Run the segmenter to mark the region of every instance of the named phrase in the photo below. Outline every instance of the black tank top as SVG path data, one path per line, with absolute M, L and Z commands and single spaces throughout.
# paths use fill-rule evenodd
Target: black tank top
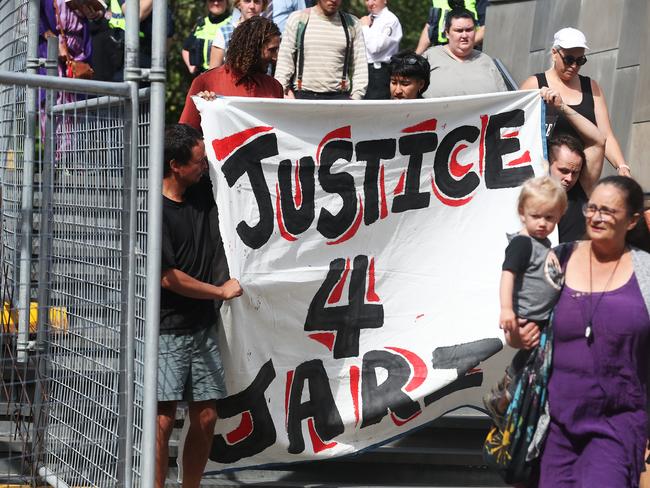
M 578 75 L 581 87 L 582 97 L 580 104 L 576 105 L 568 105 L 573 109 L 596 125 L 596 121 L 593 95 L 591 87 L 591 81 L 589 77 Z M 581 140 L 578 134 L 568 121 L 564 115 L 558 112 L 557 115 L 558 117 L 551 135 L 565 134 L 569 134 Z M 539 87 L 549 87 L 545 73 L 539 73 L 535 75 Z
M 561 243 L 584 239 L 586 232 L 586 225 L 585 218 L 582 212 L 582 207 L 589 200 L 579 181 L 567 192 L 568 202 L 568 207 L 565 213 L 558 223 L 559 241 Z

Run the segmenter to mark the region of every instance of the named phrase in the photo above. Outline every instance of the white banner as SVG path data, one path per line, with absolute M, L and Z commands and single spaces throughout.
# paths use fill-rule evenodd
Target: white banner
M 461 392 L 479 387 L 484 380 L 477 363 L 502 349 L 502 335 L 498 327 L 498 286 L 507 233 L 520 229 L 516 208 L 517 188 L 525 179 L 544 172 L 541 98 L 537 91 L 405 102 L 316 102 L 236 98 L 208 101 L 194 99 L 202 115 L 202 123 L 220 217 L 221 230 L 232 277 L 239 278 L 245 294 L 223 307 L 222 352 L 230 397 L 217 402 L 219 415 L 208 471 L 345 455 L 384 442 L 421 425 L 458 405 Z

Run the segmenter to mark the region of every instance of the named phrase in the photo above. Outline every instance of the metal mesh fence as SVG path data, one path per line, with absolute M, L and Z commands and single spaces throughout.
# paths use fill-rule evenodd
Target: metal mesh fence
M 144 388 L 143 384 L 145 363 L 144 345 L 146 317 L 146 301 L 147 281 L 146 277 L 147 225 L 147 209 L 149 158 L 149 141 L 150 105 L 144 101 L 139 112 L 137 160 L 137 191 L 135 197 L 136 209 L 135 244 L 134 252 L 135 264 L 135 274 L 133 278 L 135 299 L 134 322 L 134 369 L 133 434 L 133 452 L 132 473 L 134 481 L 141 477 L 140 460 L 142 456 L 142 428 Z
M 127 311 L 129 234 L 128 181 L 123 158 L 125 145 L 123 140 L 126 102 L 115 98 L 104 97 L 54 107 L 55 142 L 52 190 L 50 249 L 46 256 L 51 267 L 47 294 L 49 298 L 48 335 L 48 368 L 49 393 L 45 406 L 48 412 L 47 435 L 45 439 L 45 467 L 67 482 L 78 485 L 115 486 L 119 481 L 125 453 L 125 396 L 127 392 L 125 347 Z M 146 142 L 146 119 L 140 125 Z M 142 334 L 135 339 L 143 341 Z M 142 152 L 146 157 L 146 144 Z
M 24 163 L 23 158 L 23 152 L 25 129 L 25 87 L 17 86 L 7 87 L 3 86 L 0 92 L 0 124 L 3 129 L 0 135 L 0 156 L 2 160 L 2 179 L 0 185 L 0 195 L 2 203 L 3 214 L 1 223 L 2 237 L 0 254 L 2 261 L 2 286 L 8 290 L 14 290 L 18 265 L 18 253 L 22 187 Z
M 20 249 L 22 241 L 21 228 L 23 217 L 22 199 L 25 161 L 24 154 L 25 126 L 25 100 L 26 88 L 22 86 L 1 86 L 0 91 L 0 207 L 2 211 L 0 226 L 0 288 L 0 383 L 0 435 L 3 441 L 1 468 L 7 473 L 26 473 L 29 469 L 29 460 L 21 455 L 27 447 L 30 439 L 30 422 L 34 387 L 33 370 L 25 365 L 18 365 L 16 361 L 16 302 L 18 294 L 18 278 L 21 265 Z M 30 266 L 29 261 L 23 265 Z
M 28 0 L 4 0 L 0 9 L 0 69 L 16 72 L 24 72 L 26 68 L 27 39 L 28 31 L 27 25 L 28 13 Z
M 19 258 L 22 192 L 24 168 L 25 114 L 26 87 L 22 86 L 0 86 L 0 209 L 2 213 L 0 221 L 0 449 L 0 480 L 16 473 L 22 474 L 28 470 L 28 462 L 21 456 L 25 442 L 29 437 L 29 424 L 22 420 L 29 416 L 30 395 L 34 387 L 30 380 L 30 371 L 26 368 L 18 368 L 15 364 L 15 334 L 7 334 L 9 318 L 9 305 L 17 294 L 17 279 L 19 271 Z M 18 1 L 8 0 L 0 5 L 0 69 L 24 73 L 26 67 L 27 35 L 27 0 Z
M 141 433 L 145 300 L 147 170 L 149 114 L 146 93 L 141 93 L 139 119 L 134 122 L 139 133 L 136 166 L 131 174 L 126 137 L 131 123 L 129 100 L 113 97 L 90 98 L 86 94 L 52 93 L 53 99 L 77 101 L 55 105 L 41 124 L 45 135 L 39 142 L 38 185 L 34 200 L 35 225 L 39 231 L 33 259 L 41 265 L 34 277 L 31 295 L 42 301 L 33 301 L 31 337 L 34 351 L 24 365 L 16 361 L 16 316 L 14 276 L 16 272 L 18 229 L 22 217 L 20 181 L 14 154 L 22 138 L 14 129 L 18 124 L 10 107 L 0 125 L 4 150 L 2 154 L 2 208 L 3 275 L 2 380 L 2 414 L 5 463 L 0 478 L 35 484 L 42 480 L 74 486 L 122 487 L 128 478 L 130 486 L 138 486 Z M 128 333 L 129 299 L 135 312 L 132 331 Z M 129 191 L 133 174 L 136 178 L 135 193 Z M 136 213 L 131 225 L 131 196 Z M 37 324 L 44 333 L 36 336 Z
M 0 10 L 0 483 L 61 486 L 140 487 L 143 427 L 144 343 L 147 283 L 146 264 L 149 127 L 148 91 L 142 89 L 135 104 L 126 96 L 105 96 L 43 88 L 2 81 L 7 73 L 28 73 L 35 67 L 28 55 L 28 31 L 34 30 L 27 12 L 34 12 L 35 0 L 2 0 Z M 31 93 L 37 114 L 28 110 Z M 27 340 L 21 349 L 21 323 Z M 31 229 L 27 240 L 32 246 L 25 246 L 25 228 Z M 19 295 L 27 288 L 27 304 Z M 29 317 L 29 331 L 22 318 Z
M 3 329 L 3 382 L 6 425 L 15 431 L 5 433 L 13 447 L 8 453 L 5 477 L 19 476 L 34 482 L 38 475 L 54 477 L 69 484 L 89 486 L 116 486 L 122 478 L 126 452 L 140 442 L 141 429 L 136 425 L 127 447 L 127 430 L 134 424 L 126 425 L 127 362 L 135 361 L 135 388 L 141 390 L 143 373 L 145 274 L 147 167 L 143 164 L 137 166 L 136 218 L 138 234 L 129 236 L 130 202 L 128 169 L 125 165 L 125 123 L 129 104 L 122 98 L 102 97 L 55 105 L 39 153 L 43 154 L 47 145 L 51 144 L 52 164 L 45 160 L 39 166 L 38 181 L 46 184 L 34 197 L 37 227 L 49 229 L 38 236 L 43 248 L 35 248 L 35 254 L 46 263 L 47 279 L 38 283 L 47 303 L 33 303 L 34 309 L 43 313 L 42 325 L 48 333 L 42 342 L 32 335 L 38 347 L 29 362 L 21 367 L 15 360 L 15 328 L 13 319 L 6 320 Z M 15 256 L 16 223 L 20 220 L 20 183 L 15 181 L 10 151 L 3 153 L 3 188 L 7 188 L 2 203 L 4 256 Z M 135 255 L 135 330 L 132 338 L 135 347 L 131 357 L 125 351 L 130 251 Z M 140 118 L 137 122 L 139 134 L 138 162 L 148 161 L 148 103 L 141 102 Z M 135 418 L 142 418 L 142 393 L 134 391 L 129 397 Z M 5 280 L 2 296 L 7 304 L 14 303 L 11 280 Z M 4 277 L 10 277 L 16 264 L 3 257 Z M 138 450 L 132 455 L 134 487 L 138 477 Z M 17 122 L 10 120 L 0 125 L 9 131 Z M 33 391 L 37 380 L 42 389 L 40 397 Z M 41 454 L 37 460 L 26 457 L 29 452 Z M 44 413 L 36 425 L 36 409 Z M 86 97 L 77 93 L 62 99 Z M 45 218 L 48 225 L 37 224 Z M 16 427 L 19 416 L 22 428 Z
M 19 233 L 23 172 L 23 153 L 25 134 L 25 86 L 0 86 L 0 150 L 1 165 L 0 192 L 0 201 L 3 209 L 0 230 L 2 238 L 0 242 L 0 261 L 1 271 L 0 286 L 8 292 L 15 292 L 15 283 L 18 266 Z M 27 33 L 27 0 L 16 1 L 8 0 L 0 6 L 0 69 L 16 72 L 24 72 L 26 67 Z

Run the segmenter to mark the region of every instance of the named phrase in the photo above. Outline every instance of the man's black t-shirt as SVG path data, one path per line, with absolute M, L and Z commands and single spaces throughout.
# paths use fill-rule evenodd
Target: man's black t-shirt
M 576 241 L 584 239 L 586 228 L 585 218 L 582 212 L 583 205 L 588 201 L 588 198 L 578 181 L 567 193 L 568 201 L 568 205 L 567 210 L 559 222 L 558 227 L 560 243 Z
M 175 202 L 163 196 L 162 249 L 161 267 L 163 272 L 168 269 L 175 268 L 200 281 L 220 285 L 228 279 L 228 271 L 223 246 L 218 228 L 218 215 L 209 180 L 205 178 L 187 190 L 183 202 Z M 162 288 L 160 304 L 160 333 L 184 333 L 193 332 L 216 324 L 216 311 L 220 303 L 215 308 L 215 301 L 188 298 Z

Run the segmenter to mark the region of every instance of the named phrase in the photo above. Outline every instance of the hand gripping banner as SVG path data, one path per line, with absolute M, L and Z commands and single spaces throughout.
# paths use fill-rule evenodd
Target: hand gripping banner
M 544 172 L 541 98 L 536 91 L 406 102 L 316 102 L 236 98 L 207 101 L 195 99 L 201 118 L 231 276 L 240 279 L 245 295 L 224 305 L 221 344 L 229 396 L 217 402 L 219 416 L 208 467 L 210 471 L 345 455 L 384 442 L 434 419 L 455 406 L 457 392 L 481 386 L 483 377 L 474 367 L 502 348 L 502 334 L 498 327 L 500 267 L 507 242 L 506 233 L 520 229 L 515 203 L 522 181 Z

